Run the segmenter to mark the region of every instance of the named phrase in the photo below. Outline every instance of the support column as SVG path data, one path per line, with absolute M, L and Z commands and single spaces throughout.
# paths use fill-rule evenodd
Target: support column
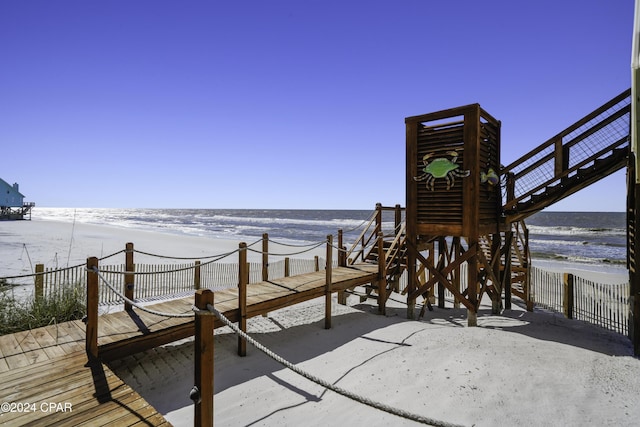
M 437 271 L 442 272 L 446 266 L 446 255 L 447 249 L 445 237 L 438 237 L 438 258 Z M 437 286 L 438 300 L 438 308 L 445 308 L 445 285 L 439 281 Z
M 511 271 L 512 251 L 512 247 L 514 235 L 510 223 L 509 226 L 509 231 L 505 232 L 504 253 L 504 270 L 502 275 L 502 279 L 504 291 L 505 305 L 505 309 L 512 309 L 511 298 L 511 288 L 512 282 Z
M 468 243 L 469 247 L 468 251 L 473 251 L 473 255 L 467 260 L 467 265 L 468 275 L 467 279 L 468 287 L 468 299 L 473 308 L 474 309 L 468 308 L 467 312 L 468 314 L 468 326 L 473 327 L 477 326 L 478 290 L 478 259 L 476 252 L 478 249 L 478 242 L 477 238 L 469 238 Z
M 412 320 L 415 319 L 415 310 L 416 298 L 411 298 L 410 295 L 412 295 L 417 288 L 416 256 L 414 252 L 415 242 L 409 242 L 409 236 L 407 236 L 407 244 L 408 245 L 407 258 L 407 318 Z
M 501 236 L 499 232 L 492 235 L 491 254 L 491 258 L 489 261 L 492 266 L 485 266 L 486 269 L 492 268 L 494 278 L 501 283 L 494 283 L 495 294 L 492 300 L 492 314 L 500 314 L 502 307 L 502 291 L 503 287 L 502 276 L 500 271 L 501 263 L 501 257 L 500 253 L 501 245 Z

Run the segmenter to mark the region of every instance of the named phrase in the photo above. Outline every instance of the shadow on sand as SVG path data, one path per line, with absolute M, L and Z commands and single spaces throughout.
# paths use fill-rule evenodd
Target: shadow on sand
M 292 363 L 298 364 L 332 351 L 356 339 L 380 340 L 366 336 L 374 331 L 402 322 L 414 322 L 425 326 L 424 335 L 428 341 L 428 327 L 467 328 L 466 309 L 454 308 L 435 308 L 419 320 L 407 320 L 407 307 L 400 304 L 388 306 L 385 316 L 379 315 L 374 302 L 367 301 L 350 306 L 345 313 L 333 316 L 333 329 L 325 330 L 322 318 L 309 323 L 287 327 L 286 316 L 294 312 L 300 317 L 310 307 L 288 308 L 289 312 L 275 316 L 255 318 L 249 320 L 249 333 L 257 341 Z M 113 362 L 111 368 L 161 413 L 165 414 L 192 404 L 188 396 L 193 384 L 193 340 L 186 341 L 154 349 Z M 613 356 L 633 356 L 631 341 L 626 337 L 580 321 L 565 319 L 561 314 L 542 311 L 528 312 L 514 302 L 513 309 L 504 311 L 501 315 L 492 315 L 489 307 L 482 307 L 478 314 L 478 327 L 525 335 L 534 339 L 555 342 Z M 306 402 L 320 399 L 278 378 L 274 373 L 283 370 L 283 366 L 248 344 L 246 357 L 236 356 L 237 338 L 230 330 L 217 330 L 215 341 L 215 394 L 257 378 L 266 376 L 304 397 Z M 380 351 L 370 355 L 369 360 L 404 346 L 408 337 L 399 337 L 391 341 L 381 341 Z M 316 309 L 313 319 L 319 319 Z

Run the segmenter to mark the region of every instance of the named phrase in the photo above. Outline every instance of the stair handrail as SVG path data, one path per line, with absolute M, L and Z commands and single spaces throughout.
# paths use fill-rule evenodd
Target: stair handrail
M 403 221 L 399 226 L 395 237 L 390 246 L 387 250 L 385 258 L 385 271 L 388 271 L 401 252 L 402 247 L 405 243 L 406 235 L 406 221 Z
M 515 207 L 518 202 L 536 193 L 553 182 L 566 177 L 577 169 L 576 164 L 569 169 L 569 148 L 573 147 L 597 131 L 619 119 L 630 112 L 630 89 L 628 89 L 542 144 L 505 167 L 501 167 L 500 175 L 506 177 L 513 194 L 507 194 L 503 209 L 509 210 Z M 515 195 L 516 181 L 521 177 L 539 168 L 553 159 L 553 177 L 545 180 L 544 184 L 534 185 L 533 189 L 524 190 L 521 194 Z M 583 132 L 567 141 L 563 140 L 580 128 L 599 118 L 600 119 Z M 629 102 L 605 117 L 599 117 L 623 102 L 628 98 Z M 629 138 L 620 138 L 614 145 L 618 147 L 624 144 Z M 582 166 L 596 159 L 598 154 L 590 156 L 589 161 L 581 161 Z M 544 151 L 553 148 L 552 152 L 538 158 Z M 533 162 L 520 170 L 517 170 L 528 162 Z M 600 155 L 610 150 L 600 150 Z
M 358 258 L 358 257 L 362 257 L 362 261 L 364 261 L 364 253 L 366 248 L 370 245 L 371 241 L 377 234 L 381 226 L 382 225 L 378 225 L 376 220 L 378 216 L 378 210 L 375 210 L 367 222 L 359 236 L 353 243 L 350 248 L 345 255 L 345 259 L 350 260 L 350 263 L 354 263 Z M 374 223 L 376 225 L 373 229 L 369 234 L 368 238 L 364 239 Z M 356 251 L 356 249 L 360 244 L 360 249 Z M 355 255 L 353 258 L 352 256 L 355 250 Z
M 515 237 L 512 242 L 512 249 L 515 253 L 518 260 L 521 266 L 528 269 L 530 264 L 530 250 L 529 246 L 528 237 L 529 232 L 524 220 L 521 220 L 512 224 L 514 224 L 515 231 L 514 235 Z M 524 255 L 520 250 L 521 246 L 524 251 Z
M 618 148 L 622 148 L 628 141 L 628 136 L 619 140 L 594 154 L 591 158 L 588 158 L 561 172 L 556 174 L 553 178 L 543 182 L 517 197 L 510 198 L 504 205 L 504 209 L 508 211 L 514 208 L 519 202 L 528 198 L 537 193 L 541 190 L 549 186 L 552 182 L 560 180 L 567 177 L 584 166 L 611 150 Z

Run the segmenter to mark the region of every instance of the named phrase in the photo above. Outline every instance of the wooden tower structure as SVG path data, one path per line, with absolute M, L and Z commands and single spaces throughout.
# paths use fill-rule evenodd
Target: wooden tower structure
M 500 304 L 500 265 L 489 261 L 481 244 L 481 236 L 494 236 L 489 241 L 490 251 L 500 257 L 501 229 L 504 222 L 500 181 L 500 123 L 476 103 L 456 108 L 406 118 L 406 226 L 409 316 L 413 317 L 416 298 L 427 294 L 435 284 L 439 284 L 439 293 L 444 294 L 445 287 L 468 309 L 468 324 L 473 327 L 476 323 L 478 306 L 483 293 L 489 293 L 496 304 Z M 460 280 L 461 266 L 466 263 L 467 281 Z M 418 277 L 421 271 L 429 272 L 425 279 L 421 282 Z M 459 287 L 463 281 L 467 284 L 466 290 Z M 437 244 L 437 260 L 432 255 Z

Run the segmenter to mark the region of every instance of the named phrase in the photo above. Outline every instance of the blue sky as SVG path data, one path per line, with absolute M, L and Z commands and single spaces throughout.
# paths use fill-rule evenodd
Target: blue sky
M 152 0 L 68 1 L 2 1 L 0 7 L 0 178 L 18 183 L 27 200 L 48 207 L 305 208 L 371 209 L 377 201 L 386 205 L 405 204 L 405 117 L 477 102 L 502 123 L 502 164 L 510 163 L 629 87 L 634 0 L 442 1 L 180 1 Z M 622 211 L 625 207 L 625 175 L 620 172 L 554 206 L 553 210 Z

